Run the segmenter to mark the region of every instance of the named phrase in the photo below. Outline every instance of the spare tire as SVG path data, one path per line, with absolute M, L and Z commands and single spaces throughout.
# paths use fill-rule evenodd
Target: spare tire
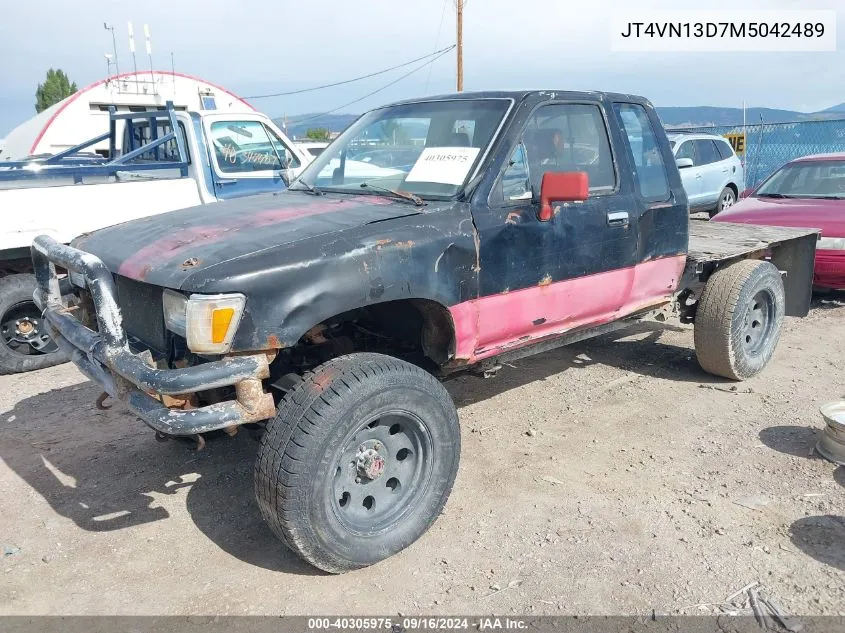
M 0 341 L 0 375 L 26 372 L 53 366 L 67 361 L 67 356 L 63 353 L 45 330 L 41 313 L 32 297 L 37 285 L 35 278 L 32 274 L 14 274 L 0 279 L 0 327 L 2 334 Z

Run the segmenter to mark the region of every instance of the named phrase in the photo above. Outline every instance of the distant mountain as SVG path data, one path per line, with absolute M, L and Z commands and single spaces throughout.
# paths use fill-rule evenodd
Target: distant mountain
M 741 125 L 743 121 L 743 112 L 741 108 L 705 106 L 693 107 L 658 107 L 657 111 L 665 127 L 694 126 L 714 126 Z M 812 120 L 839 118 L 845 117 L 845 103 L 818 112 L 808 113 L 789 110 L 754 107 L 746 109 L 746 123 L 750 125 L 760 122 L 761 116 L 764 123 L 781 123 Z
M 840 104 L 836 105 L 821 111 L 821 112 L 826 113 L 845 113 L 845 102 Z
M 662 121 L 665 126 L 676 126 L 693 125 L 697 126 L 710 125 L 734 125 L 743 123 L 743 113 L 741 108 L 718 107 L 712 106 L 695 106 L 693 107 L 658 107 L 657 111 Z M 764 122 L 770 123 L 795 121 L 806 115 L 794 111 L 756 107 L 746 109 L 746 123 L 757 123 L 762 115 Z
M 658 107 L 657 111 L 665 127 L 686 127 L 740 125 L 743 121 L 743 113 L 741 108 L 709 106 L 686 106 L 682 107 Z M 759 123 L 761 115 L 765 123 L 779 123 L 820 119 L 845 118 L 845 102 L 818 112 L 808 113 L 781 109 L 754 107 L 746 108 L 746 121 L 749 125 Z M 299 139 L 304 138 L 308 128 L 327 128 L 333 132 L 341 132 L 359 116 L 355 114 L 334 114 L 322 115 L 317 113 L 287 117 L 287 132 L 289 137 Z M 273 120 L 282 128 L 284 121 L 278 118 Z

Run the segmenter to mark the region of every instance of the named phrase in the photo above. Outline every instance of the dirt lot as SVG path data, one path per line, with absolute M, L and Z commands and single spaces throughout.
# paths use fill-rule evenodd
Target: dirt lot
M 689 327 L 650 324 L 515 363 L 491 379 L 464 377 L 448 383 L 461 413 L 464 457 L 453 494 L 436 526 L 409 550 L 372 568 L 337 577 L 316 572 L 284 549 L 261 522 L 252 494 L 252 466 L 257 444 L 249 432 L 214 438 L 200 454 L 183 442 L 157 443 L 152 432 L 128 414 L 95 410 L 98 390 L 69 365 L 28 375 L 0 378 L 0 496 L 2 500 L 0 613 L 7 614 L 205 614 L 448 613 L 591 614 L 711 613 L 729 594 L 757 580 L 790 611 L 802 614 L 845 614 L 845 471 L 811 455 L 823 402 L 845 395 L 845 301 L 841 296 L 817 301 L 808 320 L 789 320 L 773 363 L 762 375 L 736 388 L 705 375 L 696 364 Z

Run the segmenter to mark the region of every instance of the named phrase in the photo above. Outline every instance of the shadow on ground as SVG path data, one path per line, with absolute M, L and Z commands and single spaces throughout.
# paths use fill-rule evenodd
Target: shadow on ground
M 255 434 L 243 428 L 233 439 L 221 433 L 209 435 L 204 451 L 195 452 L 195 442 L 186 440 L 155 441 L 153 432 L 127 412 L 95 412 L 93 404 L 100 391 L 91 383 L 60 389 L 22 400 L 15 408 L 0 415 L 4 422 L 0 442 L 0 458 L 35 490 L 59 513 L 84 530 L 96 532 L 117 530 L 170 518 L 166 509 L 157 505 L 154 498 L 173 494 L 188 486 L 186 508 L 197 527 L 223 550 L 245 562 L 271 570 L 299 574 L 319 574 L 278 541 L 261 518 L 253 495 L 253 466 L 258 445 Z
M 797 457 L 812 458 L 815 454 L 815 446 L 822 429 L 811 427 L 785 425 L 770 427 L 760 430 L 759 438 L 763 444 L 776 451 Z
M 845 517 L 832 515 L 804 517 L 794 522 L 790 528 L 790 537 L 793 544 L 811 557 L 838 570 L 845 571 Z
M 504 364 L 493 379 L 483 379 L 465 375 L 447 381 L 447 388 L 458 406 L 466 406 L 536 381 L 540 381 L 569 370 L 586 368 L 594 364 L 602 364 L 643 376 L 685 382 L 732 385 L 736 382 L 707 374 L 698 364 L 692 345 L 692 330 L 665 323 L 651 322 L 639 322 L 619 331 Z M 667 332 L 684 332 L 689 338 L 690 348 L 663 342 L 660 338 Z
M 233 439 L 221 434 L 209 437 L 204 451 L 196 452 L 191 441 L 156 442 L 153 432 L 125 411 L 97 411 L 93 403 L 101 391 L 90 382 L 37 395 L 18 402 L 12 410 L 1 413 L 0 457 L 18 475 L 37 491 L 57 513 L 71 520 L 83 530 L 95 532 L 117 530 L 170 518 L 167 510 L 156 503 L 155 499 L 188 488 L 186 508 L 197 527 L 223 550 L 245 562 L 272 570 L 301 574 L 320 574 L 285 548 L 262 521 L 253 494 L 253 466 L 258 448 L 257 433 L 242 428 Z M 719 381 L 701 371 L 690 348 L 662 343 L 659 339 L 667 329 L 683 330 L 666 324 L 640 323 L 626 330 L 514 362 L 514 367 L 505 366 L 495 379 L 464 378 L 450 381 L 449 389 L 459 407 L 562 372 L 602 363 L 638 374 L 676 380 L 698 382 Z
M 826 290 L 814 289 L 811 306 L 812 309 L 830 309 L 845 308 L 845 291 Z

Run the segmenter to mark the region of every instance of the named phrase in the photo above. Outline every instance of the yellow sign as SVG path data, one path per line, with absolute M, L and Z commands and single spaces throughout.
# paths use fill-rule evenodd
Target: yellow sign
M 731 133 L 723 135 L 729 142 L 737 155 L 741 155 L 745 153 L 746 137 L 745 133 Z

